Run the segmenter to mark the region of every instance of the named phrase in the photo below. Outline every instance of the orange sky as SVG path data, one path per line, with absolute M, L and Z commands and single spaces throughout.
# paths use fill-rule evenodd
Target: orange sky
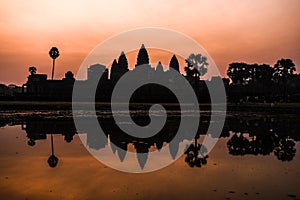
M 171 29 L 181 32 L 193 38 L 205 48 L 219 67 L 222 75 L 225 75 L 228 64 L 235 61 L 266 63 L 273 65 L 280 58 L 291 58 L 297 66 L 300 62 L 300 27 L 299 18 L 300 1 L 296 0 L 242 0 L 229 0 L 201 1 L 195 0 L 187 1 L 155 0 L 147 1 L 130 0 L 118 1 L 114 0 L 98 1 L 57 1 L 31 0 L 25 1 L 10 0 L 1 2 L 0 13 L 0 22 L 1 26 L 0 37 L 0 83 L 14 83 L 21 84 L 25 82 L 28 74 L 28 67 L 33 65 L 37 67 L 39 73 L 45 73 L 49 76 L 51 72 L 51 60 L 48 55 L 49 49 L 53 46 L 58 46 L 61 56 L 57 59 L 55 78 L 62 78 L 67 70 L 72 70 L 75 74 L 83 60 L 94 47 L 109 37 L 129 29 L 153 26 Z M 156 64 L 158 56 L 150 56 L 150 61 Z

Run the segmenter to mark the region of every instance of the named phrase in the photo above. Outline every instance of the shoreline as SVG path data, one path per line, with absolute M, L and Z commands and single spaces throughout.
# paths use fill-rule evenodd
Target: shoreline
M 73 119 L 72 102 L 46 102 L 4 101 L 0 101 L 0 121 L 17 121 L 27 119 Z M 295 117 L 300 116 L 300 103 L 279 103 L 275 104 L 265 103 L 251 103 L 235 104 L 227 103 L 226 118 L 230 117 L 243 116 L 247 117 L 256 116 L 278 116 L 287 117 L 291 116 Z M 139 119 L 149 118 L 149 109 L 152 104 L 150 103 L 135 103 L 130 105 L 130 109 L 132 111 L 132 117 Z M 97 116 L 101 118 L 113 118 L 110 107 L 110 103 L 97 102 L 95 105 Z M 170 103 L 163 103 L 164 108 L 171 113 L 170 117 L 177 118 L 181 116 L 179 106 L 178 104 Z M 200 117 L 211 117 L 211 104 L 199 104 Z M 83 106 L 77 106 L 77 110 L 84 113 L 86 111 L 87 115 L 83 114 L 82 117 L 89 118 L 92 110 L 87 110 L 84 105 L 88 102 L 80 102 Z M 215 115 L 223 115 L 224 113 L 222 106 L 218 111 L 218 105 L 215 105 L 216 111 Z M 183 105 L 181 109 L 185 111 L 191 111 L 189 105 Z M 122 111 L 121 107 L 120 111 Z
M 65 110 L 68 109 L 72 109 L 72 102 L 47 101 L 0 101 L 0 112 L 3 110 L 19 110 L 17 109 L 26 110 L 33 110 L 40 109 L 57 110 L 61 109 Z M 300 109 L 300 103 L 227 103 L 226 105 L 228 111 L 239 108 L 244 109 L 258 108 L 259 109 L 265 108 L 266 109 L 284 109 L 282 108 L 291 109 Z M 130 103 L 130 106 L 142 108 L 149 106 L 154 104 L 150 102 L 148 103 Z M 95 102 L 95 103 L 96 108 L 106 108 L 110 107 L 110 102 Z M 174 103 L 156 103 L 167 107 L 168 108 L 176 107 L 180 104 Z M 206 103 L 199 103 L 199 108 L 210 108 L 212 104 Z M 75 104 L 82 105 L 90 104 L 94 102 L 75 102 Z M 224 105 L 221 104 L 214 104 L 216 107 Z M 192 104 L 186 104 L 182 107 L 188 106 Z M 121 105 L 125 103 L 123 103 L 117 103 Z

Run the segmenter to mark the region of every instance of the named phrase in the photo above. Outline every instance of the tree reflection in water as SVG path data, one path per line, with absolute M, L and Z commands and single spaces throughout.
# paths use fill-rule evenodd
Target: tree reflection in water
M 229 154 L 236 156 L 255 155 L 274 155 L 279 161 L 292 161 L 296 154 L 296 142 L 300 141 L 300 135 L 297 131 L 300 129 L 299 118 L 294 116 L 284 116 L 276 115 L 268 116 L 263 115 L 254 117 L 242 116 L 227 116 L 225 124 L 221 136 L 227 140 L 227 146 Z M 136 151 L 140 153 L 144 153 L 145 157 L 137 157 L 142 169 L 145 166 L 148 159 L 149 150 L 154 147 L 159 151 L 162 147 L 170 142 L 175 135 L 170 133 L 176 133 L 178 121 L 170 118 L 167 125 L 156 135 L 150 138 L 141 139 L 132 137 L 121 132 L 113 120 L 105 118 L 99 121 L 105 133 L 109 133 L 110 141 L 119 148 L 124 150 L 122 155 L 117 148 L 114 152 L 118 151 L 117 155 L 122 163 L 125 159 L 128 145 L 132 144 Z M 64 136 L 64 140 L 68 143 L 72 141 L 74 135 L 78 133 L 72 119 L 50 119 L 46 120 L 40 119 L 24 119 L 22 123 L 19 121 L 5 121 L 5 123 L 0 123 L 0 126 L 5 126 L 6 124 L 15 125 L 22 124 L 22 129 L 26 132 L 28 140 L 27 143 L 30 146 L 35 146 L 38 140 L 43 140 L 52 135 L 46 133 L 60 134 Z M 206 164 L 208 156 L 205 147 L 199 141 L 200 136 L 207 131 L 209 119 L 203 118 L 199 126 L 198 133 L 194 140 L 193 144 L 188 147 L 185 152 L 185 162 L 191 167 L 200 167 Z M 87 140 L 89 146 L 94 149 L 98 150 L 106 147 L 108 143 L 107 138 L 99 140 L 98 135 L 88 135 Z M 52 152 L 48 160 L 49 167 L 55 167 L 58 163 L 58 159 L 54 153 L 53 137 L 51 143 Z M 79 130 L 79 134 L 88 132 L 86 130 Z M 174 149 L 178 149 L 179 143 L 176 143 Z M 176 155 L 176 152 L 169 152 L 173 155 Z
M 277 158 L 282 161 L 289 161 L 293 160 L 294 157 L 296 153 L 295 144 L 295 143 L 292 139 L 286 138 L 279 141 L 279 145 L 274 149 L 274 153 Z
M 59 160 L 58 158 L 54 153 L 54 145 L 53 134 L 60 134 L 64 135 L 64 138 L 67 143 L 71 142 L 73 140 L 73 136 L 76 134 L 76 130 L 73 121 L 64 119 L 65 120 L 59 119 L 40 120 L 34 119 L 35 120 L 28 119 L 23 121 L 22 120 L 21 126 L 22 130 L 25 130 L 27 134 L 28 139 L 27 144 L 30 146 L 35 146 L 37 140 L 42 140 L 47 139 L 47 134 L 48 136 L 50 135 L 46 133 L 52 133 L 50 134 L 51 150 L 51 154 L 48 159 L 47 161 L 48 165 L 52 168 L 55 168 L 57 165 Z
M 189 146 L 185 152 L 186 156 L 185 158 L 185 162 L 191 167 L 200 167 L 203 165 L 207 164 L 207 160 L 208 156 L 206 153 L 207 153 L 207 149 L 201 144 L 198 143 L 198 138 L 200 137 L 196 137 L 194 140 L 194 143 Z
M 247 119 L 240 119 L 234 123 L 237 126 L 230 126 L 235 128 L 231 137 L 227 143 L 228 150 L 231 155 L 245 155 L 249 154 L 256 155 L 269 155 L 273 153 L 277 158 L 278 160 L 285 161 L 292 161 L 296 153 L 296 141 L 299 141 L 299 136 L 297 133 L 298 128 L 298 124 L 287 119 L 262 118 L 264 119 L 249 120 Z
M 58 162 L 59 159 L 54 155 L 54 147 L 53 136 L 51 133 L 51 154 L 49 158 L 48 157 L 48 162 L 49 166 L 53 168 L 57 166 Z

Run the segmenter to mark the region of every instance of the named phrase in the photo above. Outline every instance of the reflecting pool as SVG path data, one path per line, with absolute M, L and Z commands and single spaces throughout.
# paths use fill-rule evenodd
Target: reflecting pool
M 79 134 L 87 134 L 76 129 L 72 118 L 66 117 L 32 117 L 22 117 L 0 121 L 0 160 L 0 199 L 135 199 L 197 199 L 295 199 L 300 198 L 300 148 L 299 117 L 295 115 L 256 113 L 228 113 L 223 131 L 216 145 L 208 155 L 200 150 L 209 119 L 209 114 L 202 117 L 197 135 L 193 140 L 193 144 L 186 148 L 185 154 L 169 166 L 160 170 L 148 173 L 137 174 L 121 172 L 108 167 L 94 158 L 86 149 L 79 138 Z M 119 162 L 126 162 L 128 154 L 120 153 L 119 148 L 131 152 L 139 152 L 148 153 L 154 151 L 158 151 L 171 140 L 177 123 L 176 113 L 175 117 L 168 119 L 168 126 L 157 136 L 143 140 L 121 135 L 111 118 L 103 118 L 99 121 L 108 136 L 102 141 L 94 142 L 95 138 L 86 138 L 94 148 L 115 155 Z M 152 156 L 142 159 L 137 156 L 133 158 L 141 168 L 147 167 L 147 163 Z M 170 150 L 165 156 L 174 157 Z M 144 119 L 139 116 L 140 121 L 137 123 L 143 124 Z

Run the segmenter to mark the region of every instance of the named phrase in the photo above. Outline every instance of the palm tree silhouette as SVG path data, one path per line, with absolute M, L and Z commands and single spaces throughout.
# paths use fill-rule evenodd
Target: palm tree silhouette
M 50 57 L 53 59 L 52 75 L 52 79 L 53 81 L 54 73 L 55 59 L 60 55 L 58 50 L 57 47 L 52 47 L 49 52 Z
M 53 140 L 53 136 L 51 133 L 51 155 L 48 159 L 48 162 L 49 166 L 53 168 L 57 166 L 58 162 L 58 158 L 54 155 L 54 145 Z
M 53 136 L 51 132 L 51 147 L 52 153 L 50 157 L 48 158 L 48 162 L 49 166 L 53 168 L 57 166 L 58 162 L 58 158 L 54 155 L 54 151 Z M 52 47 L 49 52 L 50 57 L 53 59 L 52 76 L 52 81 L 54 77 L 54 73 L 55 59 L 60 55 L 58 50 L 57 47 Z

